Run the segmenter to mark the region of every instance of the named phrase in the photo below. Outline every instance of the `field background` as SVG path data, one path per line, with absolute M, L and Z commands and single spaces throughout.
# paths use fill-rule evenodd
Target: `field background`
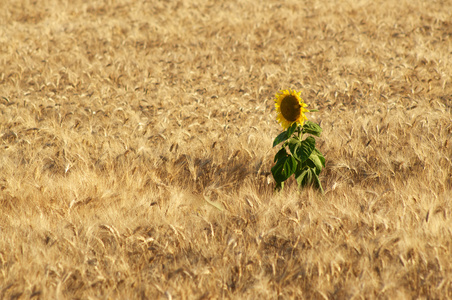
M 0 299 L 216 299 L 296 298 L 301 299 L 356 298 L 452 298 L 452 1 L 388 1 L 222 1 L 4 0 L 0 2 Z M 270 146 L 282 129 L 276 122 L 273 97 L 279 89 L 301 89 L 304 101 L 320 112 L 307 115 L 325 130 L 316 145 L 326 156 L 326 168 L 321 175 L 325 196 L 311 190 L 297 191 L 295 182 L 289 182 L 283 192 L 275 193 L 270 170 L 276 150 Z

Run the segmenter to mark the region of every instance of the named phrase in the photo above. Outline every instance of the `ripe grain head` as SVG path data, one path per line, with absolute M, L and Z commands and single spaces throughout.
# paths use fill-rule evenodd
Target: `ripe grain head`
M 452 8 L 448 3 L 417 1 L 339 1 L 288 1 L 281 3 L 266 1 L 258 5 L 252 1 L 221 2 L 183 1 L 158 2 L 116 1 L 25 1 L 2 1 L 0 12 L 0 298 L 36 297 L 49 298 L 155 298 L 159 297 L 200 298 L 350 298 L 451 297 L 451 278 L 450 274 L 452 173 L 451 60 Z M 281 87 L 301 90 L 304 101 L 321 111 L 307 116 L 325 129 L 317 145 L 328 161 L 321 178 L 325 191 L 324 197 L 311 190 L 297 191 L 295 182 L 289 181 L 282 193 L 274 193 L 270 170 L 276 149 L 271 149 L 272 140 L 281 130 L 275 120 L 273 96 Z

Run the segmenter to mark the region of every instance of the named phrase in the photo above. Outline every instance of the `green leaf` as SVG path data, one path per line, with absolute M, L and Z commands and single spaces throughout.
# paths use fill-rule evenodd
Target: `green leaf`
M 275 190 L 280 191 L 282 190 L 284 186 L 284 182 L 277 182 L 275 188 Z
M 314 169 L 309 167 L 305 167 L 298 176 L 296 174 L 296 179 L 299 186 L 302 187 L 308 186 L 312 184 L 313 177 L 315 174 L 315 173 Z
M 306 185 L 305 180 L 305 178 L 308 173 L 310 169 L 308 168 L 306 168 L 302 170 L 301 171 L 299 174 L 295 174 L 296 179 L 299 186 L 301 187 Z
M 277 162 L 275 166 L 272 167 L 271 171 L 274 178 L 277 183 L 283 182 L 284 181 L 290 177 L 295 171 L 297 166 L 297 162 L 295 158 L 291 156 L 284 156 L 286 157 L 281 157 Z
M 316 173 L 315 168 L 311 168 L 307 167 L 307 168 L 303 169 L 299 175 L 296 174 L 296 179 L 299 186 L 299 187 L 303 187 L 312 186 L 320 190 L 322 194 L 325 194 L 318 176 Z
M 317 174 L 314 172 L 313 171 L 314 175 L 314 181 L 313 185 L 320 190 L 323 195 L 324 193 L 324 191 L 319 178 Z
M 310 121 L 306 121 L 301 132 L 311 134 L 319 137 L 321 134 L 323 130 L 322 129 L 319 125 L 315 123 Z
M 285 132 L 280 133 L 275 139 L 273 143 L 273 147 L 274 147 L 284 141 L 288 139 L 287 135 L 287 131 L 283 131 Z
M 316 148 L 315 148 L 313 152 L 315 152 L 319 158 L 321 162 L 323 167 L 325 167 L 325 159 L 322 153 Z
M 284 147 L 282 148 L 275 154 L 274 161 L 275 162 L 283 157 L 287 156 L 287 153 L 285 148 Z
M 289 138 L 293 133 L 294 133 L 296 129 L 299 125 L 299 124 L 295 122 L 287 129 L 287 134 Z
M 315 148 L 315 140 L 313 137 L 309 136 L 304 140 L 302 141 L 296 151 L 297 152 L 297 156 L 300 162 L 302 163 L 307 160 Z
M 300 148 L 301 143 L 300 139 L 297 137 L 292 137 L 288 142 L 288 146 L 291 154 L 297 159 L 298 159 L 297 152 L 296 152 L 299 146 Z
M 288 139 L 287 132 L 288 131 L 283 131 L 285 132 L 280 133 L 275 139 L 273 143 L 273 147 L 274 147 L 284 141 Z
M 273 143 L 273 147 L 274 147 L 282 142 L 283 142 L 290 138 L 295 131 L 298 125 L 298 123 L 293 123 L 287 130 L 279 134 L 275 139 Z
M 321 172 L 324 165 L 318 155 L 314 150 L 309 157 L 309 162 L 310 160 L 313 164 L 316 170 L 316 174 L 319 174 Z

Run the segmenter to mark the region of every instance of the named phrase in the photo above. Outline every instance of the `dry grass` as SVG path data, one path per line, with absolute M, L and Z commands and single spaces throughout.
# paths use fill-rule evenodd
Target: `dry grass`
M 5 0 L 0 5 L 0 299 L 166 298 L 171 299 L 260 298 L 452 298 L 452 79 L 452 3 L 448 1 L 261 1 L 134 1 L 130 0 L 56 1 Z M 281 194 L 274 194 L 270 170 L 276 149 L 270 149 L 273 138 L 282 130 L 276 123 L 272 97 L 281 88 L 298 88 L 310 106 L 321 111 L 309 116 L 325 130 L 317 145 L 327 158 L 327 167 L 320 177 L 326 192 L 324 197 L 310 190 L 298 191 L 292 181 Z M 203 197 L 225 208 L 222 212 L 203 201 Z

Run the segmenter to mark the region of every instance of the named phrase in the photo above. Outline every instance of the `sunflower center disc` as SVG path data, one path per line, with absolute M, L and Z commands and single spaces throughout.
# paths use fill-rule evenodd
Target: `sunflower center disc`
M 301 107 L 296 97 L 292 95 L 287 95 L 281 102 L 280 108 L 283 116 L 286 120 L 292 122 L 296 121 L 299 117 L 301 112 L 300 109 Z

